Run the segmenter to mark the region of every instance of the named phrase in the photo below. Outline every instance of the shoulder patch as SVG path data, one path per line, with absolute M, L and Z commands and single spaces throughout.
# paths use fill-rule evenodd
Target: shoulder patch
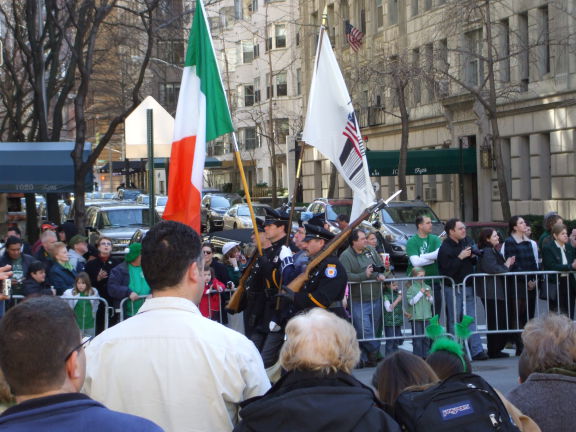
M 337 269 L 335 264 L 328 264 L 325 270 L 325 276 L 329 278 L 333 278 L 337 276 Z

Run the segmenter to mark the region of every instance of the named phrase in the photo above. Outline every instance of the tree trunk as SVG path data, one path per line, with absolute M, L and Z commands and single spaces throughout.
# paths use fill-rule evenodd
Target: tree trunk
M 28 242 L 32 244 L 38 239 L 39 228 L 38 230 L 38 220 L 37 215 L 35 193 L 25 193 L 26 211 L 26 230 Z
M 47 193 L 46 196 L 46 203 L 47 219 L 59 225 L 61 221 L 58 199 L 58 194 L 52 193 Z
M 402 129 L 401 132 L 401 141 L 399 157 L 398 174 L 398 179 L 399 189 L 402 190 L 400 196 L 400 200 L 404 201 L 408 199 L 406 178 L 407 158 L 409 135 L 409 114 L 406 105 L 405 90 L 404 92 L 405 86 L 401 83 L 399 78 L 396 78 L 396 91 L 398 98 Z

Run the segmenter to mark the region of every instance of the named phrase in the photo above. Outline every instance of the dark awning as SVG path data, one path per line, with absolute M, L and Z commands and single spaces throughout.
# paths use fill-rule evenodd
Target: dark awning
M 128 164 L 129 174 L 144 172 L 147 170 L 147 164 L 146 160 L 142 161 L 138 160 L 128 160 Z M 112 165 L 113 175 L 126 175 L 126 161 L 112 161 Z M 205 168 L 216 167 L 220 167 L 223 163 L 215 157 L 206 157 L 205 162 Z M 154 158 L 154 169 L 164 169 L 169 162 L 169 158 Z M 98 169 L 99 173 L 109 173 L 109 163 L 107 163 Z
M 0 192 L 49 193 L 65 193 L 74 191 L 74 173 L 71 153 L 74 147 L 74 142 L 0 142 Z M 93 174 L 89 173 L 86 179 L 86 191 L 92 191 L 94 179 Z M 83 157 L 85 161 L 92 150 L 90 143 L 86 143 L 84 148 Z
M 471 148 L 465 149 L 452 148 L 448 149 L 418 150 L 408 150 L 406 175 L 451 174 L 456 174 L 461 173 L 465 174 L 476 173 L 477 169 L 476 164 L 476 148 Z M 370 151 L 366 152 L 370 176 L 394 176 L 398 174 L 399 155 L 400 151 Z

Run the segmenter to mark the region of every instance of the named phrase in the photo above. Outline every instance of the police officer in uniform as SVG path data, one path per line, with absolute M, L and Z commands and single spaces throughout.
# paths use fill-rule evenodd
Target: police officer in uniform
M 294 305 L 294 312 L 298 312 L 309 308 L 320 307 L 331 311 L 344 319 L 348 318 L 342 302 L 344 297 L 347 283 L 346 271 L 336 256 L 332 255 L 324 258 L 321 263 L 314 268 L 310 274 L 308 280 L 299 292 L 293 292 L 285 284 L 282 288 L 283 292 L 281 295 L 291 300 Z M 306 231 L 305 239 L 307 252 L 311 261 L 323 250 L 326 245 L 335 235 L 322 227 L 310 223 L 305 225 Z

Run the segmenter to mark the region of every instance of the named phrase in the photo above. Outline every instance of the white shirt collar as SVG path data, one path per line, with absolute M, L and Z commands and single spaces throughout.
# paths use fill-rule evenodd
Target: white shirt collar
M 200 314 L 198 307 L 191 301 L 185 298 L 181 297 L 153 297 L 145 300 L 144 304 L 143 304 L 138 313 L 141 313 L 154 310 L 161 309 L 177 309 L 186 311 L 198 314 Z

